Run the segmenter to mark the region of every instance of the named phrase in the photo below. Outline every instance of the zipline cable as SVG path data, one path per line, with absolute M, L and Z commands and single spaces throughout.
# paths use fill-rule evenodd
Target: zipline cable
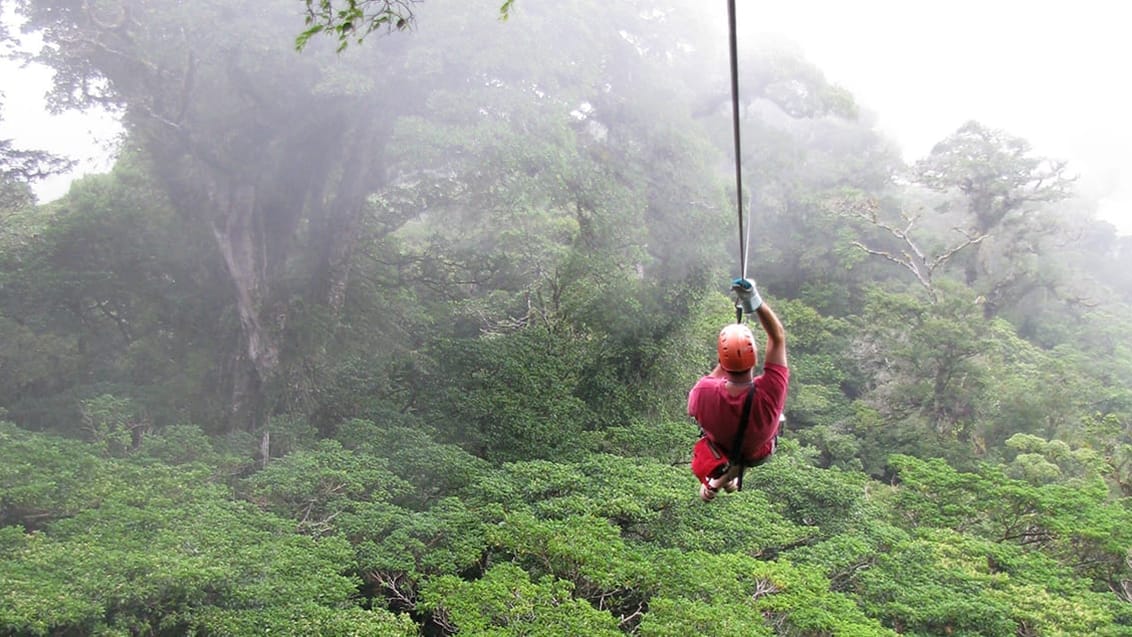
M 748 269 L 748 262 L 750 254 L 750 243 L 753 225 L 753 219 L 748 220 L 745 242 L 745 253 L 742 264 L 741 271 L 745 279 Z M 753 194 L 748 198 L 747 205 L 748 215 L 752 215 L 753 205 Z
M 738 81 L 737 50 L 736 19 L 735 0 L 728 0 L 730 51 L 730 74 L 732 101 L 736 178 L 736 200 L 738 212 L 740 252 L 740 266 L 742 278 L 746 278 L 747 271 L 746 248 L 743 226 L 744 224 L 742 198 L 743 194 L 742 183 L 740 129 Z
M 742 200 L 743 192 L 742 181 L 739 104 L 736 19 L 735 0 L 728 0 L 730 72 L 732 104 L 736 186 L 736 200 L 738 213 L 739 255 L 741 277 L 746 280 L 747 272 L 747 248 L 749 241 L 749 227 L 746 237 L 744 231 L 744 220 Z M 743 315 L 742 306 L 736 305 L 736 322 L 741 324 Z

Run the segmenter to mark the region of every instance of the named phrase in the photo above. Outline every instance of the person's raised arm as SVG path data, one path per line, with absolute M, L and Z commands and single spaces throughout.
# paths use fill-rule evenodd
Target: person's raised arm
M 736 278 L 732 283 L 732 288 L 744 312 L 756 315 L 768 338 L 764 359 L 764 364 L 769 363 L 787 366 L 785 331 L 780 321 L 776 315 L 762 299 L 752 280 L 740 278 Z
M 787 367 L 786 342 L 785 331 L 779 319 L 770 307 L 764 302 L 756 310 L 756 314 L 764 330 L 767 334 L 767 343 L 764 358 L 764 364 L 771 363 Z

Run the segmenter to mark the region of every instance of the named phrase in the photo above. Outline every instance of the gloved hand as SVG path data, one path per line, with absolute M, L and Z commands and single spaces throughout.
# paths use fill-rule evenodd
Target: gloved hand
M 735 278 L 732 282 L 731 289 L 736 298 L 736 306 L 742 308 L 742 310 L 748 314 L 754 314 L 757 309 L 761 306 L 763 302 L 759 293 L 752 280 L 742 278 Z

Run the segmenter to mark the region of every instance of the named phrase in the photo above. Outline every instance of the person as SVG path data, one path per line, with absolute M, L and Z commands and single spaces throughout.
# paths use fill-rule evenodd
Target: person
M 717 343 L 718 362 L 711 373 L 701 378 L 688 393 L 688 413 L 700 426 L 702 435 L 693 448 L 691 470 L 700 481 L 700 498 L 705 501 L 713 500 L 721 487 L 730 493 L 740 487 L 742 469 L 764 463 L 774 452 L 788 389 L 789 373 L 787 362 L 785 330 L 774 312 L 761 298 L 753 282 L 747 279 L 735 279 L 732 288 L 745 312 L 756 316 L 767 337 L 762 375 L 755 377 L 754 370 L 758 362 L 758 349 L 753 332 L 743 323 L 728 325 L 720 331 Z M 746 429 L 740 433 L 740 420 L 748 393 L 753 391 Z M 742 439 L 742 450 L 733 449 L 738 438 Z

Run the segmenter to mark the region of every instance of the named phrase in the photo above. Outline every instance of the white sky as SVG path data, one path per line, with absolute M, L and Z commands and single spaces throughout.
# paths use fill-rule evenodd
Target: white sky
M 1125 66 L 1132 61 L 1132 36 L 1127 35 L 1131 6 L 1116 0 L 1079 0 L 1073 3 L 1047 0 L 947 0 L 864 0 L 860 2 L 825 0 L 737 0 L 740 46 L 749 46 L 768 36 L 795 41 L 830 80 L 850 90 L 862 106 L 878 114 L 878 126 L 904 149 L 906 160 L 918 159 L 970 118 L 1029 140 L 1036 154 L 1068 159 L 1082 190 L 1101 198 L 1099 214 L 1125 234 L 1132 234 L 1132 96 Z M 0 86 L 6 94 L 0 138 L 12 138 L 23 147 L 48 149 L 83 161 L 76 174 L 107 170 L 107 148 L 118 132 L 109 117 L 92 118 L 73 113 L 53 118 L 46 116 L 40 99 L 49 87 L 46 72 L 20 69 L 0 59 Z M 46 181 L 37 188 L 41 200 L 48 201 L 64 193 L 70 177 Z
M 797 42 L 807 59 L 823 70 L 828 79 L 849 89 L 864 107 L 878 114 L 878 128 L 897 141 L 910 161 L 924 157 L 934 145 L 972 119 L 1030 141 L 1035 154 L 1068 160 L 1082 191 L 1100 198 L 1098 216 L 1115 224 L 1122 234 L 1132 234 L 1132 100 L 1127 67 L 1132 61 L 1132 37 L 1128 32 L 1132 6 L 1118 0 L 1080 0 L 1073 2 L 1042 0 L 950 0 L 941 3 L 922 0 L 868 0 L 860 2 L 805 0 L 737 0 L 740 41 L 765 33 Z
M 42 203 L 63 196 L 74 178 L 87 174 L 107 172 L 112 166 L 112 153 L 120 128 L 115 119 L 107 114 L 96 115 L 69 111 L 56 117 L 46 114 L 43 98 L 50 88 L 51 72 L 42 67 L 21 68 L 18 64 L 0 58 L 0 85 L 4 93 L 3 110 L 0 114 L 0 139 L 12 139 L 18 148 L 30 150 L 46 150 L 79 161 L 73 173 L 50 177 L 34 185 L 34 190 Z

